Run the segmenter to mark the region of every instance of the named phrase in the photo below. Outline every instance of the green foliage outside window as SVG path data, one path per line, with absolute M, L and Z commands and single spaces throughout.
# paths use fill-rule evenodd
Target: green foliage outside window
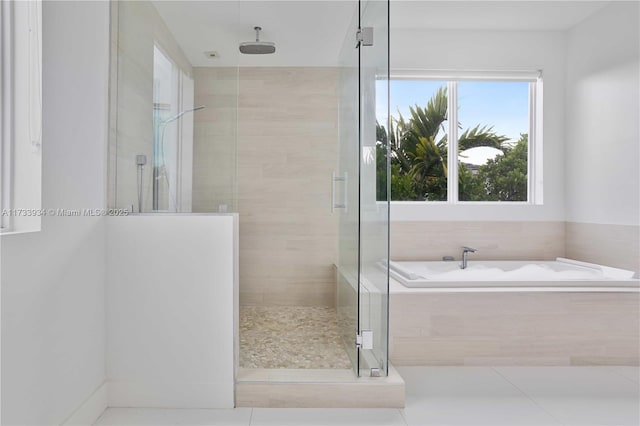
M 386 147 L 389 143 L 391 170 L 391 201 L 447 201 L 447 164 L 448 144 L 445 125 L 447 118 L 447 93 L 445 87 L 440 87 L 424 108 L 417 105 L 410 108 L 410 117 L 406 120 L 400 113 L 399 118 L 392 117 L 388 133 L 383 125 L 377 124 L 378 143 L 376 152 L 377 164 L 377 200 L 387 200 Z M 458 141 L 458 152 L 477 147 L 491 147 L 502 151 L 502 155 L 497 156 L 478 167 L 473 167 L 460 161 L 458 171 L 459 201 L 527 201 L 527 178 L 528 136 L 523 133 L 515 144 L 509 144 L 506 136 L 496 134 L 491 125 L 478 125 L 461 132 Z

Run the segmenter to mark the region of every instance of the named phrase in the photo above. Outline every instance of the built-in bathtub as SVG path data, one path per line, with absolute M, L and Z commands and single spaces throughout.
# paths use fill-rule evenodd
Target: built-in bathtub
M 640 289 L 635 272 L 561 259 L 549 262 L 469 261 L 467 270 L 461 271 L 459 262 L 390 262 L 389 338 L 390 362 L 397 365 L 640 365 Z
M 640 281 L 637 272 L 562 258 L 558 258 L 554 261 L 469 261 L 466 268 L 462 269 L 458 261 L 407 261 L 401 262 L 393 261 L 389 264 L 391 277 L 406 287 L 433 288 L 450 287 L 463 288 L 486 287 L 582 287 L 639 288 Z

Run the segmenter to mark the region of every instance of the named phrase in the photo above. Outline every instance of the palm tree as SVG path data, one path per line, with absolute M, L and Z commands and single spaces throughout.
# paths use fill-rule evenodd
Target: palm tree
M 479 124 L 473 128 L 465 130 L 458 138 L 458 148 L 460 152 L 475 147 L 490 147 L 502 150 L 504 152 L 507 147 L 503 144 L 510 139 L 503 135 L 497 135 L 493 130 L 493 126 L 482 126 Z
M 428 102 L 426 107 L 422 108 L 417 105 L 410 107 L 411 118 L 409 124 L 407 139 L 409 145 L 409 149 L 414 150 L 421 137 L 432 138 L 435 144 L 440 147 L 446 147 L 447 140 L 444 134 L 438 141 L 438 136 L 441 131 L 444 133 L 445 129 L 444 124 L 447 120 L 447 92 L 446 87 L 440 87 Z
M 446 151 L 443 155 L 439 146 L 434 142 L 433 137 L 427 138 L 421 136 L 418 143 L 415 147 L 415 152 L 410 154 L 412 157 L 412 165 L 410 173 L 414 181 L 423 200 L 440 201 L 445 201 L 447 196 L 447 186 L 446 182 L 447 174 Z
M 448 115 L 447 107 L 448 103 L 446 87 L 440 87 L 424 108 L 417 105 L 410 107 L 410 117 L 407 121 L 399 112 L 398 118 L 392 117 L 390 121 L 389 141 L 392 167 L 391 198 L 396 201 L 399 194 L 404 201 L 408 199 L 423 200 L 447 200 L 447 165 L 448 143 L 445 125 Z M 495 133 L 492 127 L 478 125 L 473 128 L 465 130 L 458 138 L 458 147 L 460 151 L 479 146 L 488 146 L 507 151 L 505 143 L 509 138 Z M 406 189 L 407 177 L 413 182 L 413 190 L 408 193 Z M 387 134 L 383 126 L 378 125 L 378 135 Z M 394 182 L 402 183 L 402 187 L 394 191 Z

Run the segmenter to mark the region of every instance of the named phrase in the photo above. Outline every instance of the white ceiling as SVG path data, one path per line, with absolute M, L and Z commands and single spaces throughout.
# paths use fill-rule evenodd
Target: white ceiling
M 151 0 L 191 62 L 195 66 L 335 66 L 357 6 L 356 1 L 304 0 L 274 1 L 269 0 L 201 1 L 179 1 Z M 501 30 L 510 31 L 560 31 L 569 29 L 606 5 L 609 1 L 465 1 L 391 0 L 391 27 L 399 29 Z M 257 25 L 262 26 L 261 40 L 275 42 L 278 49 L 274 55 L 239 55 L 238 47 L 239 42 L 255 40 L 253 28 Z M 210 59 L 203 54 L 207 51 L 219 52 L 219 58 Z M 352 40 L 354 36 L 349 29 L 348 39 Z
M 258 66 L 325 66 L 337 64 L 339 52 L 347 33 L 347 29 L 356 11 L 357 3 L 353 1 L 311 1 L 170 1 L 152 0 L 155 6 L 193 66 L 233 66 L 237 65 Z M 261 41 L 276 42 L 276 53 L 272 55 L 240 55 L 238 49 L 239 42 L 255 40 L 254 26 L 262 26 Z M 216 59 L 209 59 L 204 56 L 204 51 L 217 51 L 220 56 Z
M 609 1 L 480 1 L 431 1 L 391 0 L 391 24 L 392 28 L 418 29 L 416 28 L 447 30 L 492 30 L 515 31 L 560 31 L 569 29 L 606 5 Z

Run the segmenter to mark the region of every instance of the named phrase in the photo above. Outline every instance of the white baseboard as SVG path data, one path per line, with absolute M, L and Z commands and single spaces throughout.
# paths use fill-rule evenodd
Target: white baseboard
M 234 408 L 234 383 L 148 383 L 128 381 L 109 381 L 108 407 L 139 407 L 162 408 Z
M 107 407 L 108 399 L 108 384 L 105 382 L 92 393 L 74 412 L 63 424 L 65 426 L 82 426 L 93 425 Z

